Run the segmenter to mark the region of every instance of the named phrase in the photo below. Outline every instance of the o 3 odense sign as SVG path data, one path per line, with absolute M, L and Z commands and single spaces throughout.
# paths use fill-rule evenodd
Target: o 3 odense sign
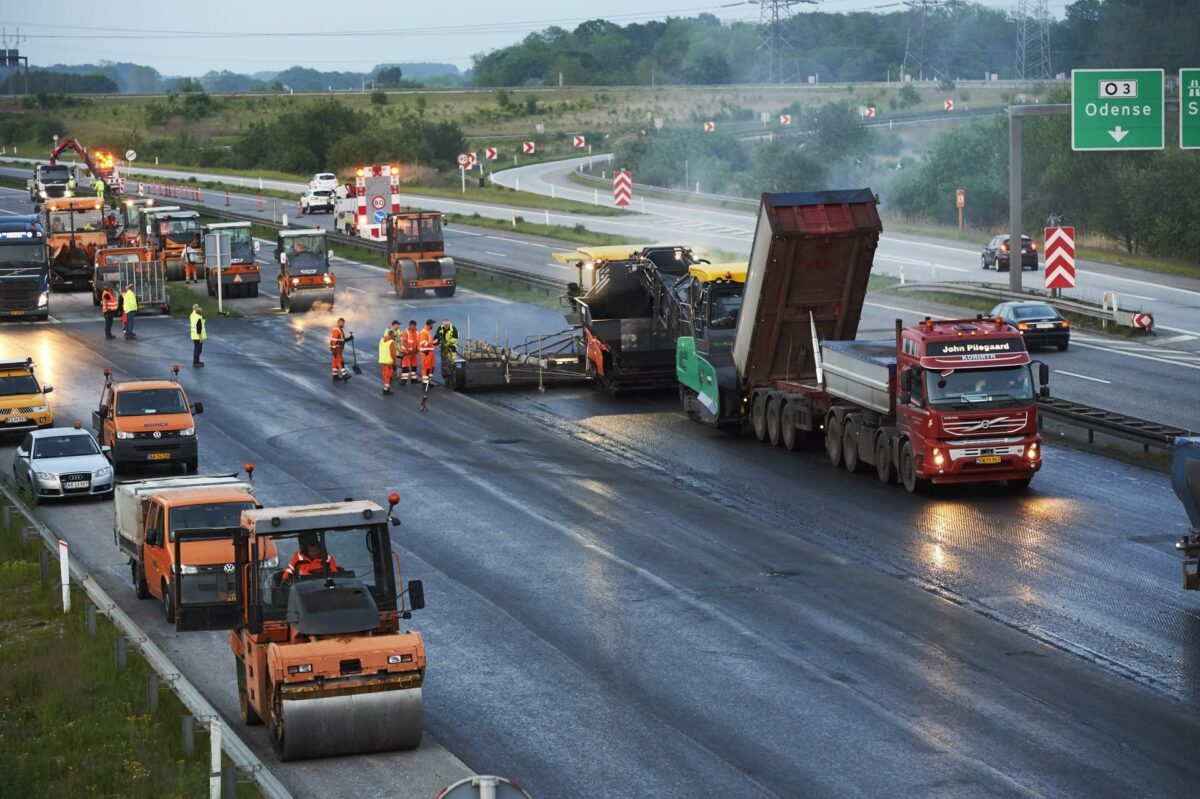
M 1072 71 L 1072 149 L 1077 151 L 1098 150 L 1144 150 L 1164 148 L 1164 71 L 1160 69 L 1091 69 Z

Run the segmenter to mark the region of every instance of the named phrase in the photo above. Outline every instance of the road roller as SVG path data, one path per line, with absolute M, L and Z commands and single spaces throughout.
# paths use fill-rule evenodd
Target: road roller
M 241 717 L 247 725 L 268 724 L 275 753 L 283 761 L 359 753 L 417 748 L 423 735 L 422 686 L 427 659 L 421 633 L 400 628 L 413 612 L 424 607 L 423 583 L 416 579 L 402 586 L 398 555 L 392 551 L 390 529 L 400 524 L 393 511 L 400 498 L 392 493 L 387 510 L 374 502 L 347 500 L 337 503 L 244 510 L 236 540 L 235 568 L 239 571 L 240 620 L 229 636 L 235 660 Z
M 290 313 L 308 311 L 318 304 L 332 310 L 334 303 L 336 280 L 330 269 L 330 263 L 333 253 L 327 249 L 325 231 L 318 229 L 294 229 L 278 231 L 275 259 L 279 265 L 279 293 L 281 310 Z

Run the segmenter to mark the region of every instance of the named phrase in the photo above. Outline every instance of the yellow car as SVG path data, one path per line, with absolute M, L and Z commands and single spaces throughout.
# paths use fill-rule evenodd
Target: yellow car
M 36 378 L 32 358 L 21 360 L 0 360 L 0 433 L 22 431 L 53 426 L 53 414 L 46 396 L 54 387 L 40 385 Z

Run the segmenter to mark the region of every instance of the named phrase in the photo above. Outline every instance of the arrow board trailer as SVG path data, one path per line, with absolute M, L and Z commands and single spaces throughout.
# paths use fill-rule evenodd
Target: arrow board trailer
M 386 219 L 389 214 L 400 213 L 399 183 L 400 167 L 396 164 L 359 166 L 355 170 L 355 182 L 345 187 L 346 194 L 337 204 L 335 223 L 337 231 L 348 235 L 382 242 L 386 237 Z

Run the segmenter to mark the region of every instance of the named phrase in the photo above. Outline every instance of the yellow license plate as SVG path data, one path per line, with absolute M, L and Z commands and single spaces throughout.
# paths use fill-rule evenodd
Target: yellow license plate
M 164 453 L 152 453 L 148 455 L 148 460 L 167 460 L 171 458 L 170 453 L 162 452 Z
M 15 316 L 20 316 L 25 314 L 25 310 L 14 310 L 10 313 Z
M 1002 460 L 1001 456 L 997 455 L 981 456 L 976 459 L 977 464 L 999 464 Z

